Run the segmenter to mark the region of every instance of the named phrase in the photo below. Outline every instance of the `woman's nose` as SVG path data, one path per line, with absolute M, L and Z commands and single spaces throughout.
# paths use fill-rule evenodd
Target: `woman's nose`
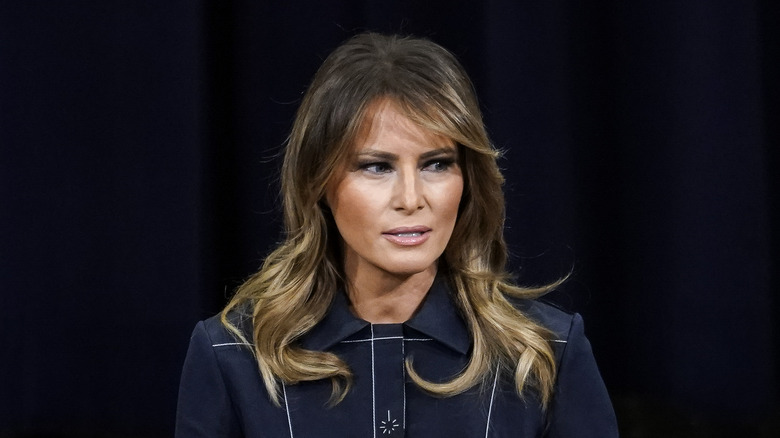
M 423 208 L 425 203 L 422 191 L 422 182 L 418 174 L 415 170 L 414 172 L 400 172 L 396 184 L 394 199 L 395 209 L 401 211 L 406 211 L 410 213 Z

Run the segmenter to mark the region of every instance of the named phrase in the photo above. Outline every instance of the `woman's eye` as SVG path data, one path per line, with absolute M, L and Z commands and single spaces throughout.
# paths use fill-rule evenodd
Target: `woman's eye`
M 453 160 L 447 159 L 439 159 L 437 160 L 433 160 L 425 163 L 424 170 L 427 170 L 435 172 L 442 172 L 448 170 L 453 164 Z
M 374 162 L 370 163 L 366 163 L 359 165 L 360 169 L 369 173 L 379 174 L 386 173 L 390 172 L 392 170 L 391 166 L 387 163 L 381 162 Z

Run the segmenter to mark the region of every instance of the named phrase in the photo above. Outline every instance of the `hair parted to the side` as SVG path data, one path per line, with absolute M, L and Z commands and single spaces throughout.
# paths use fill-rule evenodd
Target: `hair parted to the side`
M 458 218 L 451 238 L 440 261 L 439 273 L 448 281 L 455 302 L 470 329 L 472 340 L 471 359 L 462 373 L 447 383 L 425 382 L 407 361 L 408 374 L 421 388 L 437 396 L 452 396 L 482 383 L 497 371 L 513 373 L 519 395 L 528 387 L 536 389 L 545 407 L 551 398 L 556 370 L 550 341 L 552 334 L 513 307 L 505 297 L 537 297 L 553 287 L 523 288 L 510 284 L 505 270 L 507 251 L 503 236 L 504 218 L 503 178 L 496 163 L 498 154 L 488 139 L 472 83 L 455 57 L 441 46 L 424 39 L 366 33 L 351 38 L 332 52 L 317 72 L 300 105 L 286 147 L 281 178 L 286 236 L 283 242 L 266 258 L 260 270 L 242 285 L 221 314 L 223 324 L 252 348 L 271 400 L 279 404 L 280 381 L 288 384 L 330 378 L 333 384 L 333 403 L 339 402 L 349 390 L 352 374 L 346 364 L 333 353 L 304 350 L 295 341 L 321 321 L 339 288 L 343 286 L 339 234 L 323 200 L 330 177 L 350 153 L 370 105 L 380 99 L 391 99 L 410 120 L 429 130 L 450 138 L 458 145 L 464 188 Z M 252 334 L 242 332 L 236 320 L 251 318 Z

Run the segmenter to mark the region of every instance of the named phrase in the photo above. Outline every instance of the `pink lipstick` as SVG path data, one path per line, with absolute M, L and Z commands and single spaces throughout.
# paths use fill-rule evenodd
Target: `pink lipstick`
M 385 238 L 398 245 L 405 246 L 415 246 L 424 243 L 429 237 L 431 229 L 423 226 L 417 226 L 413 227 L 400 227 L 389 230 L 382 233 Z

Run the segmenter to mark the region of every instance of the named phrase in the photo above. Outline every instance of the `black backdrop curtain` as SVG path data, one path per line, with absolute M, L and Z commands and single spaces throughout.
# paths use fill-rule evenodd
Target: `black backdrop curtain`
M 303 90 L 324 56 L 341 41 L 361 30 L 400 32 L 430 37 L 456 53 L 473 77 L 494 143 L 504 149 L 511 267 L 522 283 L 541 283 L 574 269 L 572 280 L 549 298 L 585 315 L 588 333 L 616 407 L 623 437 L 778 436 L 778 306 L 776 268 L 778 260 L 778 59 L 780 15 L 775 1 L 729 1 L 456 2 L 448 1 L 188 1 L 142 2 L 112 1 L 0 1 L 0 341 L 0 436 L 171 436 L 179 371 L 194 322 L 216 313 L 239 281 L 257 268 L 264 254 L 280 237 L 277 178 L 280 150 Z

